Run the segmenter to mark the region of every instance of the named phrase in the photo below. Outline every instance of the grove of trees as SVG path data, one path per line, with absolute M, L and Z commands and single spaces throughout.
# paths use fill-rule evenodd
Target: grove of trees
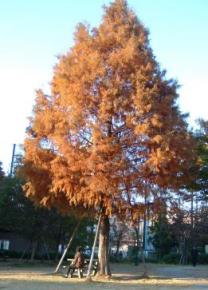
M 20 251 L 12 252 L 9 248 L 9 256 L 13 255 L 17 258 L 33 261 L 35 257 L 43 258 L 49 260 L 56 259 L 60 256 L 59 245 L 66 245 L 78 221 L 76 217 L 67 215 L 64 216 L 59 213 L 54 208 L 49 210 L 45 208 L 35 206 L 25 195 L 22 189 L 23 181 L 16 176 L 3 176 L 0 180 L 0 231 L 5 231 L 14 235 L 10 243 L 15 243 L 16 236 L 24 238 L 26 242 L 27 246 L 23 252 L 18 252 Z M 84 248 L 87 245 L 92 244 L 93 234 L 93 227 L 94 223 L 93 220 L 87 219 L 89 220 L 83 219 L 80 225 L 79 231 L 79 235 L 76 234 L 71 248 L 71 254 L 72 256 L 77 244 L 82 244 Z

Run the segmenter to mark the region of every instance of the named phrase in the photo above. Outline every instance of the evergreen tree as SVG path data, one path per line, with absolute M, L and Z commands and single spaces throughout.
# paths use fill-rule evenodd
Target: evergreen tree
M 159 260 L 160 259 L 165 255 L 170 253 L 171 249 L 176 243 L 175 243 L 173 234 L 171 230 L 171 228 L 166 215 L 164 214 L 160 214 L 157 220 L 152 228 L 153 235 L 152 240 L 153 245 L 158 255 Z
M 5 175 L 5 174 L 2 167 L 2 162 L 0 162 L 0 180 L 2 180 Z
M 197 142 L 198 163 L 198 168 L 196 182 L 195 191 L 199 191 L 200 193 L 198 198 L 204 201 L 208 201 L 208 121 L 206 121 L 202 119 L 198 120 L 199 125 L 199 129 L 195 132 L 195 138 Z

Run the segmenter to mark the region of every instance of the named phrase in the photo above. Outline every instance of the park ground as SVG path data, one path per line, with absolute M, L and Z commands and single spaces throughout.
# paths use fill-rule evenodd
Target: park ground
M 200 265 L 195 268 L 189 265 L 187 266 L 169 265 L 147 264 L 150 279 L 141 279 L 142 269 L 142 265 L 136 266 L 129 264 L 112 264 L 112 278 L 108 280 L 104 280 L 93 278 L 93 282 L 86 282 L 84 278 L 79 280 L 77 277 L 67 279 L 62 276 L 65 273 L 53 274 L 54 266 L 38 265 L 40 264 L 33 265 L 10 263 L 0 263 L 0 289 L 9 290 L 89 290 L 167 290 L 179 290 L 183 289 L 190 290 L 208 290 L 208 265 Z

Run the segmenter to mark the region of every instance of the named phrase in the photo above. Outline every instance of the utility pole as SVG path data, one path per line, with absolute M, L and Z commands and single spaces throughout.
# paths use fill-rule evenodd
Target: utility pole
M 10 168 L 10 176 L 12 176 L 14 167 L 14 160 L 15 156 L 16 144 L 13 144 L 12 158 Z
M 144 204 L 145 208 L 144 209 L 143 224 L 143 250 L 144 254 L 146 250 L 146 234 L 147 218 L 147 208 L 146 210 L 147 202 L 147 197 L 145 194 Z
M 194 227 L 194 194 L 192 190 L 191 192 L 191 227 L 192 231 Z

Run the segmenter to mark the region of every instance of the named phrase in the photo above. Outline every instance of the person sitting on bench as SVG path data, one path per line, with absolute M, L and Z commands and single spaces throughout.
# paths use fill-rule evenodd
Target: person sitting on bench
M 82 251 L 82 247 L 78 247 L 76 253 L 72 262 L 69 266 L 68 271 L 67 269 L 67 274 L 65 276 L 67 279 L 70 274 L 70 277 L 72 277 L 75 270 L 76 269 L 77 269 L 79 278 L 82 278 L 83 275 L 82 271 L 84 266 L 84 257 Z

